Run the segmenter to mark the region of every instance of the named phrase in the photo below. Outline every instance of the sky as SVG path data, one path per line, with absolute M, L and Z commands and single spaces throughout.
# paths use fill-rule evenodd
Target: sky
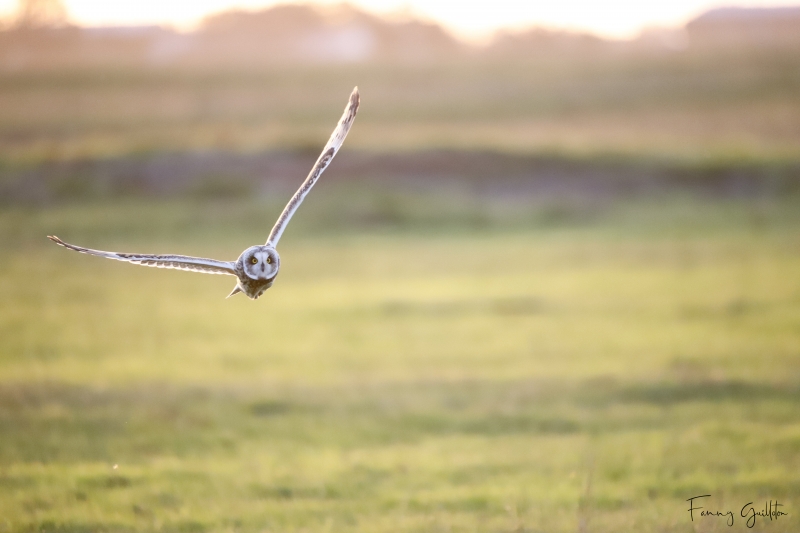
M 619 38 L 633 37 L 646 27 L 677 27 L 710 8 L 723 6 L 771 6 L 800 5 L 800 0 L 665 0 L 659 1 L 633 0 L 497 0 L 474 2 L 459 0 L 347 0 L 352 4 L 377 14 L 411 15 L 438 22 L 460 37 L 478 40 L 485 38 L 499 28 L 520 28 L 534 26 L 590 32 L 604 37 Z M 119 25 L 152 24 L 166 25 L 188 30 L 209 14 L 233 8 L 257 9 L 280 3 L 275 0 L 63 0 L 72 22 L 82 25 Z M 7 16 L 15 10 L 18 0 L 0 0 L 0 15 Z M 304 3 L 327 4 L 341 3 L 342 0 L 313 0 Z

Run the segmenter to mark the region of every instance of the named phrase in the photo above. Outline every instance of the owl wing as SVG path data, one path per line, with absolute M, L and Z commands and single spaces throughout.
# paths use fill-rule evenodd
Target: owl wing
M 340 120 L 308 176 L 286 206 L 269 234 L 266 244 L 275 248 L 286 226 L 296 210 L 333 158 L 342 144 L 352 125 L 360 103 L 359 88 L 355 87 L 350 96 L 349 101 Z
M 128 262 L 145 266 L 160 268 L 176 269 L 213 274 L 227 274 L 236 276 L 235 263 L 195 257 L 176 255 L 156 255 L 110 252 L 84 248 L 67 243 L 55 236 L 47 236 L 50 240 L 63 247 L 82 253 Z

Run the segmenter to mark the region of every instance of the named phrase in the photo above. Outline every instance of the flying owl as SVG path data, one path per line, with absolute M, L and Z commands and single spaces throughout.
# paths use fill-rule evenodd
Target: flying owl
M 351 94 L 343 114 L 331 136 L 308 176 L 286 206 L 273 227 L 265 244 L 250 247 L 243 251 L 235 262 L 176 255 L 156 255 L 110 252 L 85 248 L 67 243 L 55 236 L 47 236 L 56 244 L 78 252 L 152 267 L 176 269 L 215 274 L 223 274 L 237 276 L 238 282 L 228 297 L 240 292 L 255 300 L 271 287 L 278 274 L 280 266 L 280 258 L 276 248 L 283 231 L 291 218 L 310 190 L 328 166 L 342 144 L 352 125 L 358 109 L 360 100 L 357 86 Z

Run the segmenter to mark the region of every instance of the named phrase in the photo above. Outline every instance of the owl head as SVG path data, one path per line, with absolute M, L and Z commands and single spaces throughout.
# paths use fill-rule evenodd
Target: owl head
M 241 268 L 247 277 L 253 280 L 268 280 L 273 278 L 277 275 L 280 265 L 280 258 L 277 252 L 274 248 L 262 245 L 263 246 L 254 246 L 247 249 L 241 254 L 237 262 L 241 265 Z

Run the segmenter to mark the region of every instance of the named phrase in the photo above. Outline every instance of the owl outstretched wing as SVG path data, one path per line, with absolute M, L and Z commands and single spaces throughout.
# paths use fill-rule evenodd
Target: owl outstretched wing
M 161 268 L 175 269 L 213 274 L 226 274 L 236 276 L 235 263 L 195 257 L 176 255 L 156 255 L 110 252 L 84 248 L 67 243 L 55 236 L 47 236 L 50 240 L 61 246 L 78 252 L 132 263 L 140 265 Z
M 350 96 L 348 103 L 340 120 L 308 176 L 286 206 L 271 231 L 265 244 L 275 248 L 286 226 L 294 213 L 323 172 L 328 166 L 342 144 L 354 121 L 360 102 L 358 87 L 355 87 Z

